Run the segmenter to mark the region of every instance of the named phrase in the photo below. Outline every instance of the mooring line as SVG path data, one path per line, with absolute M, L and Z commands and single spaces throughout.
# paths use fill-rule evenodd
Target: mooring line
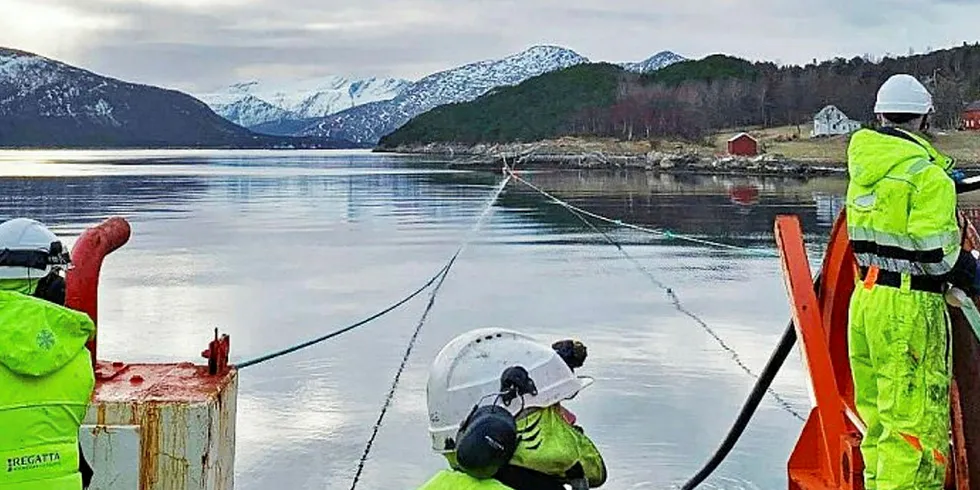
M 691 318 L 719 344 L 742 370 L 755 379 L 760 378 L 745 363 L 735 349 L 730 346 L 700 317 L 683 306 L 679 298 L 672 288 L 661 281 L 640 262 L 627 252 L 624 247 L 607 233 L 588 220 L 586 216 L 598 216 L 566 203 L 517 176 L 509 168 L 504 171 L 523 183 L 567 209 L 583 223 L 620 251 L 622 255 L 634 264 L 638 270 L 651 280 L 657 287 L 664 290 L 674 307 L 681 313 Z M 807 420 L 797 411 L 777 392 L 771 388 L 767 388 L 768 392 L 785 411 L 802 421 Z M 603 220 L 611 222 L 608 218 Z
M 636 231 L 669 239 L 674 239 L 716 247 L 742 251 L 769 257 L 780 257 L 776 251 L 764 249 L 758 249 L 702 239 L 682 234 L 679 234 L 667 229 L 646 227 L 603 216 L 578 207 L 555 196 L 517 175 L 512 169 L 506 166 L 504 171 L 516 180 L 555 202 L 555 203 L 567 209 L 598 220 Z
M 428 303 L 409 341 L 400 365 L 396 373 L 389 391 L 361 458 L 350 488 L 351 490 L 355 490 L 369 455 L 383 422 L 385 416 L 394 398 L 400 379 L 415 346 L 418 337 L 435 303 L 436 298 L 442 285 L 454 263 L 480 228 L 485 219 L 489 214 L 511 178 L 507 175 L 498 186 L 479 217 L 470 234 L 460 245 L 447 264 L 438 281 L 430 294 Z
M 421 294 L 447 274 L 453 263 L 469 238 L 467 237 L 462 243 L 456 254 L 451 257 L 442 268 L 433 275 L 420 287 L 396 302 L 370 316 L 352 324 L 336 330 L 322 336 L 244 361 L 234 364 L 235 368 L 239 370 L 269 361 L 305 348 L 313 346 L 348 332 L 372 322 L 392 312 Z M 492 207 L 511 177 L 506 177 L 495 191 L 494 198 L 489 207 L 486 208 L 479 218 L 481 225 L 487 211 Z
M 447 264 L 418 289 L 386 308 L 370 316 L 355 323 L 314 339 L 245 361 L 235 364 L 236 369 L 241 369 L 266 362 L 302 349 L 318 344 L 369 323 L 393 311 L 416 297 L 445 275 L 451 265 L 452 259 Z

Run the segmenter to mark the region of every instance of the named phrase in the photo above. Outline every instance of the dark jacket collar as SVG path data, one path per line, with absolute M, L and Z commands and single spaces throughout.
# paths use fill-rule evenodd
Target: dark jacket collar
M 494 478 L 501 483 L 515 490 L 566 490 L 561 481 L 555 478 L 539 472 L 521 467 L 509 465 L 499 469 Z

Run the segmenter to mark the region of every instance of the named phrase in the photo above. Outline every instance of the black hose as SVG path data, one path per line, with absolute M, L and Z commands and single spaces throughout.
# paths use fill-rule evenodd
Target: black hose
M 680 488 L 684 490 L 690 490 L 695 488 L 714 472 L 721 463 L 725 459 L 740 437 L 772 382 L 775 376 L 790 352 L 797 338 L 794 323 L 790 321 L 777 347 L 773 353 L 725 439 L 709 461 L 687 482 Z
M 716 451 L 700 470 L 681 487 L 682 490 L 691 490 L 695 488 L 711 475 L 723 461 L 737 442 L 757 409 L 759 404 L 791 351 L 797 339 L 794 323 L 790 320 L 779 343 L 772 354 L 735 421 L 722 443 Z M 819 293 L 820 273 L 814 281 L 814 288 Z

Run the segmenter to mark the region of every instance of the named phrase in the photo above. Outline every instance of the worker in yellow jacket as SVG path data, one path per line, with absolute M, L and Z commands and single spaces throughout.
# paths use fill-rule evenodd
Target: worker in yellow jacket
M 67 266 L 69 259 L 56 235 L 35 220 L 16 218 L 0 224 L 0 490 L 80 490 L 88 485 L 92 474 L 81 453 L 78 436 L 94 387 L 94 375 L 86 343 L 95 332 L 94 323 L 87 315 L 64 307 L 65 283 L 58 271 Z
M 577 377 L 572 370 L 582 365 L 586 356 L 585 346 L 575 341 L 560 341 L 551 346 L 543 345 L 528 336 L 509 330 L 491 328 L 470 331 L 455 338 L 440 351 L 431 367 L 427 388 L 427 401 L 432 449 L 446 458 L 451 468 L 439 472 L 419 490 L 564 490 L 567 483 L 575 490 L 600 487 L 607 479 L 606 467 L 597 447 L 576 423 L 575 417 L 560 404 L 592 383 L 591 378 Z
M 957 194 L 953 159 L 940 153 L 923 134 L 934 106 L 928 90 L 911 75 L 901 74 L 889 78 L 879 89 L 875 109 L 883 126 L 875 130 L 863 129 L 852 135 L 848 150 L 849 181 L 846 203 L 847 228 L 860 272 L 849 310 L 849 352 L 854 383 L 856 408 L 868 428 L 861 444 L 866 490 L 942 489 L 949 462 L 950 323 L 944 294 L 951 284 L 974 294 L 980 292 L 976 259 L 960 246 L 962 237 L 956 216 Z

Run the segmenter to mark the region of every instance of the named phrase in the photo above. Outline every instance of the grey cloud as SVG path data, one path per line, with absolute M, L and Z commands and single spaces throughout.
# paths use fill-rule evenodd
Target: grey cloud
M 600 8 L 580 7 L 576 6 L 567 8 L 566 13 L 571 19 L 593 21 L 600 20 L 631 24 L 642 24 L 649 27 L 659 27 L 672 21 L 671 17 L 662 12 L 643 12 L 612 10 Z M 677 21 L 679 16 L 674 16 L 673 21 Z
M 398 76 L 415 71 L 415 67 L 427 63 L 432 55 L 450 57 L 454 48 L 438 36 L 419 33 L 406 38 L 390 39 L 390 45 L 373 44 L 305 46 L 291 48 L 163 43 L 151 43 L 135 45 L 119 44 L 108 44 L 92 51 L 86 65 L 95 71 L 143 83 L 150 83 L 177 88 L 190 88 L 207 91 L 221 84 L 249 78 L 278 79 L 287 80 L 293 77 L 312 77 L 330 74 L 349 74 L 355 76 Z M 473 43 L 492 43 L 497 40 L 492 37 L 461 34 L 458 38 Z M 399 44 L 400 39 L 411 44 Z
M 124 28 L 108 33 L 92 44 L 81 61 L 87 67 L 99 72 L 135 81 L 186 89 L 205 90 L 246 77 L 283 78 L 346 74 L 357 76 L 423 76 L 417 68 L 433 69 L 446 66 L 432 60 L 451 59 L 456 62 L 466 62 L 468 54 L 460 46 L 495 46 L 503 37 L 497 29 L 473 29 L 463 25 L 439 25 L 439 17 L 395 25 L 390 17 L 378 16 L 381 27 L 360 29 L 330 29 L 338 16 L 333 11 L 320 15 L 298 15 L 296 9 L 288 8 L 288 15 L 266 3 L 254 5 L 253 15 L 230 17 L 219 9 L 205 12 L 183 11 L 167 6 L 111 3 L 104 0 L 96 0 L 115 15 L 121 15 L 130 20 Z M 358 5 L 362 12 L 371 12 L 369 0 Z M 299 1 L 297 6 L 300 13 L 312 6 Z
M 647 0 L 499 0 L 492 2 L 470 0 L 360 0 L 356 2 L 329 0 L 34 0 L 35 4 L 67 7 L 90 15 L 122 19 L 111 28 L 85 38 L 68 61 L 115 77 L 194 91 L 205 90 L 247 77 L 288 78 L 330 75 L 416 77 L 471 61 L 499 57 L 542 43 L 564 45 L 596 61 L 637 61 L 665 48 L 693 58 L 721 52 L 748 58 L 800 63 L 837 56 L 849 57 L 866 53 L 903 53 L 910 49 L 937 48 L 975 39 L 973 21 L 980 13 L 980 4 L 965 0 L 742 0 L 666 0 L 654 2 Z M 0 28 L 0 45 L 7 43 Z

